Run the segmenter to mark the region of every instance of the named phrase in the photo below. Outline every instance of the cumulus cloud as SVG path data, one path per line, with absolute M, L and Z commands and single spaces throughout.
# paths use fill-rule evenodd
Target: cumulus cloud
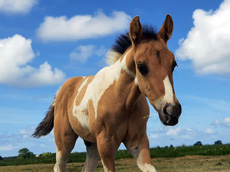
M 71 60 L 77 60 L 81 62 L 82 63 L 86 63 L 88 59 L 92 56 L 102 56 L 106 54 L 106 50 L 104 46 L 96 47 L 98 46 L 90 45 L 82 45 L 78 47 L 74 50 L 74 51 L 70 53 L 70 56 Z
M 22 14 L 28 13 L 37 2 L 37 0 L 0 0 L 0 12 L 6 13 L 9 14 L 23 13 Z
M 224 0 L 220 7 L 215 11 L 210 10 L 209 12 L 199 9 L 195 10 L 193 14 L 194 25 L 189 32 L 186 38 L 179 41 L 180 46 L 178 50 L 176 51 L 176 55 L 182 60 L 186 60 L 188 59 L 192 61 L 194 65 L 196 72 L 200 74 L 211 74 L 230 75 L 230 47 L 229 49 L 230 41 L 230 21 L 229 23 L 230 15 L 230 0 Z
M 93 38 L 102 37 L 123 30 L 128 27 L 131 17 L 124 12 L 114 11 L 111 16 L 106 16 L 103 12 L 99 11 L 92 15 L 76 15 L 69 19 L 65 16 L 58 17 L 54 17 L 50 16 L 46 17 L 44 21 L 37 30 L 37 36 L 45 41 L 64 41 L 79 40 Z
M 35 57 L 31 44 L 32 43 L 30 39 L 26 39 L 20 35 L 13 35 L 15 36 L 4 39 L 0 39 L 0 83 L 7 84 L 19 87 L 33 87 L 47 85 L 58 84 L 62 82 L 66 75 L 60 70 L 55 67 L 53 71 L 51 66 L 46 61 L 37 68 L 28 65 Z

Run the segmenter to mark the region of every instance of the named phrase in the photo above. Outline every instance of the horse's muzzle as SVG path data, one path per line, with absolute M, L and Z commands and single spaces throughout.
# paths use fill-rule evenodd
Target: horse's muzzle
M 175 105 L 173 105 L 168 103 L 164 105 L 161 112 L 160 113 L 160 118 L 163 124 L 166 125 L 173 126 L 177 124 L 182 111 L 182 109 L 180 104 L 179 102 Z

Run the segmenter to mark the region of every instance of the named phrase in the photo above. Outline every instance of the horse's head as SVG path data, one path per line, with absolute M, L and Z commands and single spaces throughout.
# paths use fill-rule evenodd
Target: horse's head
M 174 91 L 173 80 L 173 73 L 174 69 L 177 65 L 174 55 L 167 47 L 167 42 L 171 36 L 173 31 L 173 21 L 170 15 L 167 16 L 159 32 L 155 35 L 154 39 L 146 39 L 145 35 L 143 35 L 143 30 L 141 25 L 139 21 L 139 17 L 135 17 L 130 24 L 129 36 L 132 43 L 131 53 L 133 53 L 135 65 L 137 83 L 141 92 L 147 97 L 152 105 L 156 110 L 159 114 L 161 122 L 165 125 L 177 125 L 179 117 L 181 113 L 181 106 L 177 98 Z

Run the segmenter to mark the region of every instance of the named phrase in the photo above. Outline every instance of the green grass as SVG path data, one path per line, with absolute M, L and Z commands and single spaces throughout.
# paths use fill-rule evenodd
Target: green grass
M 223 145 L 213 145 L 195 146 L 187 146 L 173 147 L 169 147 L 159 148 L 161 147 L 151 149 L 150 152 L 152 158 L 167 157 L 180 157 L 190 155 L 195 155 L 212 156 L 229 155 L 230 153 L 230 144 L 225 144 Z
M 152 148 L 150 150 L 151 158 L 160 158 L 177 157 L 181 157 L 189 155 L 194 155 L 211 156 L 230 155 L 230 144 L 224 144 L 222 145 L 214 145 L 194 146 L 190 146 L 170 147 L 166 147 L 160 148 L 162 147 Z M 44 153 L 43 156 L 36 158 L 16 159 L 18 158 L 6 159 L 0 161 L 0 166 L 18 165 L 37 164 L 54 164 L 55 162 L 55 153 Z M 85 161 L 86 153 L 81 153 L 75 152 L 71 154 L 68 162 L 83 162 Z M 121 150 L 117 151 L 115 159 L 125 159 L 132 158 L 131 154 L 128 151 L 124 150 Z

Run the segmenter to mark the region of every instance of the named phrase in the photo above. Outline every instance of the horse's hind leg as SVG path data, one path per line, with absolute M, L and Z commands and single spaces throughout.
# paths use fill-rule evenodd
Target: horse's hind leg
M 76 140 L 78 137 L 74 132 L 71 127 L 69 121 L 68 117 L 69 116 L 65 115 L 60 116 L 59 114 L 55 114 L 54 126 L 54 130 L 55 140 L 57 148 L 56 155 L 56 163 L 54 167 L 54 172 L 65 172 L 66 170 L 66 163 L 67 165 L 68 158 L 71 152 L 74 147 Z
M 99 156 L 97 148 L 97 144 L 96 143 L 92 143 L 87 141 L 84 141 L 86 146 L 87 152 L 86 156 L 86 160 L 84 166 L 82 170 L 82 172 L 94 172 L 98 165 L 99 159 L 100 159 Z

